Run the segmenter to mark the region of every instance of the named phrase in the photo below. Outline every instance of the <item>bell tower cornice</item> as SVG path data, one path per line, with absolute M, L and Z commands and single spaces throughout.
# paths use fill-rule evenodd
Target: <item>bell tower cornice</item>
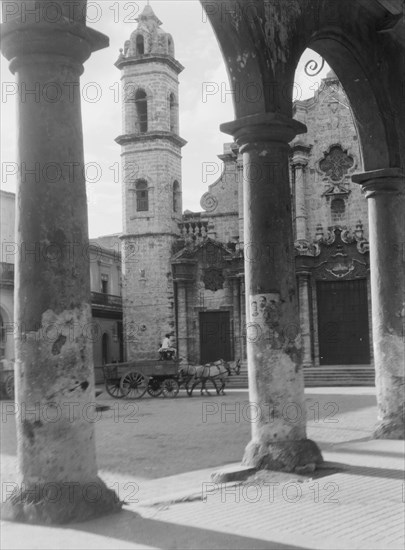
M 166 64 L 174 71 L 179 74 L 184 70 L 184 66 L 171 56 L 170 54 L 145 54 L 141 57 L 133 56 L 129 56 L 125 57 L 122 53 L 114 65 L 121 70 L 128 66 L 132 65 L 136 65 L 149 64 L 155 62 Z
M 126 145 L 130 143 L 140 143 L 145 142 L 149 143 L 152 141 L 160 139 L 166 139 L 170 141 L 175 145 L 180 148 L 184 147 L 187 143 L 187 141 L 175 134 L 171 132 L 159 131 L 154 131 L 141 134 L 126 134 L 118 136 L 115 140 L 119 145 Z

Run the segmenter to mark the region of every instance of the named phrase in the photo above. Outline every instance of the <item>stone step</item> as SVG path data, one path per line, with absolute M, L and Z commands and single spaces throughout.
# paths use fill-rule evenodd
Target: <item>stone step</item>
M 306 368 L 304 370 L 305 387 L 334 386 L 375 386 L 375 372 L 373 367 L 369 366 L 325 366 Z M 247 363 L 242 363 L 241 372 L 239 376 L 233 376 L 228 378 L 226 386 L 231 389 L 248 389 Z
M 306 387 L 339 386 L 375 386 L 375 372 L 373 367 L 367 366 L 322 366 L 318 367 L 304 368 L 304 378 Z M 248 389 L 248 383 L 247 362 L 241 364 L 241 371 L 239 376 L 234 375 L 228 378 L 226 382 L 226 387 L 230 389 Z M 96 379 L 97 384 L 103 383 L 102 369 L 96 369 L 100 371 Z

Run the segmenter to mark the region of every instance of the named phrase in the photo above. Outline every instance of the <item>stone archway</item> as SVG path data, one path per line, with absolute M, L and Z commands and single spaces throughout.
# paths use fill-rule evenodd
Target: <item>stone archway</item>
M 328 38 L 320 36 L 315 40 L 310 42 L 308 46 L 322 56 L 332 68 L 342 84 L 347 95 L 354 114 L 363 154 L 363 162 L 366 170 L 371 170 L 390 165 L 395 161 L 398 155 L 398 138 L 395 139 L 396 131 L 387 129 L 387 118 L 382 110 L 381 105 L 384 101 L 384 93 L 379 82 L 375 82 L 377 74 L 367 74 L 363 67 L 366 63 L 366 59 L 361 66 L 348 45 L 342 42 L 342 38 L 337 36 L 333 38 L 329 34 Z M 377 88 L 379 95 L 374 94 L 373 85 Z M 392 143 L 388 143 L 387 138 L 392 135 Z
M 280 299 L 278 327 L 297 320 L 296 289 L 291 280 L 293 272 L 290 252 L 291 236 L 291 214 L 286 193 L 288 185 L 288 142 L 307 129 L 291 119 L 293 79 L 298 60 L 307 47 L 311 47 L 326 59 L 341 80 L 359 122 L 366 173 L 354 176 L 352 181 L 362 184 L 370 201 L 370 237 L 374 340 L 380 419 L 384 427 L 380 433 L 390 437 L 403 437 L 403 398 L 399 391 L 404 378 L 404 355 L 402 338 L 403 300 L 405 282 L 401 251 L 405 237 L 403 216 L 404 202 L 404 185 L 399 168 L 405 150 L 404 107 L 401 97 L 401 60 L 398 51 L 399 33 L 392 32 L 400 19 L 392 14 L 385 3 L 357 1 L 341 3 L 325 0 L 297 0 L 286 3 L 258 1 L 248 14 L 242 3 L 229 0 L 220 0 L 214 4 L 202 0 L 221 47 L 232 86 L 243 88 L 255 83 L 263 92 L 255 103 L 242 100 L 234 104 L 237 121 L 221 125 L 221 129 L 234 137 L 243 155 L 245 190 L 245 240 L 264 247 L 267 234 L 277 241 L 279 255 L 270 267 L 262 257 L 254 266 L 245 261 L 247 316 L 249 322 L 249 295 L 270 292 Z M 290 398 L 302 405 L 301 348 L 290 346 L 287 355 L 295 366 L 295 374 L 286 378 L 287 366 L 280 373 L 276 368 L 281 361 L 272 342 L 248 342 L 248 357 L 250 398 L 265 404 Z M 271 430 L 259 423 L 252 430 L 252 440 L 245 455 L 245 464 L 275 468 L 271 453 L 285 440 L 296 445 L 305 439 L 305 417 L 292 431 L 282 422 Z M 389 373 L 382 357 L 388 354 L 392 365 Z M 283 390 L 274 395 L 275 382 Z M 249 168 L 253 163 L 256 167 L 255 174 Z
M 401 108 L 399 83 L 393 87 L 389 85 L 392 76 L 375 70 L 381 57 L 381 52 L 370 51 L 357 41 L 357 37 L 344 37 L 341 30 L 332 33 L 329 29 L 328 33 L 319 32 L 309 46 L 324 58 L 336 73 L 348 96 L 357 124 L 365 172 L 352 176 L 352 181 L 361 184 L 368 201 L 370 245 L 370 274 L 372 305 L 372 324 L 378 409 L 379 413 L 375 437 L 394 438 L 404 438 L 404 398 L 403 393 L 405 354 L 403 342 L 403 318 L 405 314 L 405 280 L 402 248 L 405 241 L 405 225 L 403 213 L 405 209 L 405 189 L 403 173 L 399 166 L 403 165 L 400 132 L 398 126 Z M 385 41 L 384 52 L 388 53 L 392 47 Z M 390 53 L 395 59 L 395 50 Z

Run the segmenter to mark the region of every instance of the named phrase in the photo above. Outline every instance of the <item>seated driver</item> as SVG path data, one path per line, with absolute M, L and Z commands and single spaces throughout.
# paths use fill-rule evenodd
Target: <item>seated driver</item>
M 171 334 L 167 333 L 163 339 L 162 344 L 159 350 L 160 359 L 175 359 L 176 355 L 176 350 L 171 344 Z

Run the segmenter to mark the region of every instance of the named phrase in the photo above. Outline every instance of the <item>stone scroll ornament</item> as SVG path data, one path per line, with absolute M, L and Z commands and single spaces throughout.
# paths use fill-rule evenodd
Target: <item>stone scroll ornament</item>
M 218 201 L 216 197 L 211 193 L 207 191 L 202 197 L 200 201 L 201 206 L 205 211 L 210 212 L 214 211 L 217 207 L 218 205 Z
M 309 61 L 305 64 L 304 71 L 308 76 L 312 77 L 316 76 L 321 72 L 324 67 L 325 63 L 325 61 L 322 57 L 320 63 L 313 59 Z

